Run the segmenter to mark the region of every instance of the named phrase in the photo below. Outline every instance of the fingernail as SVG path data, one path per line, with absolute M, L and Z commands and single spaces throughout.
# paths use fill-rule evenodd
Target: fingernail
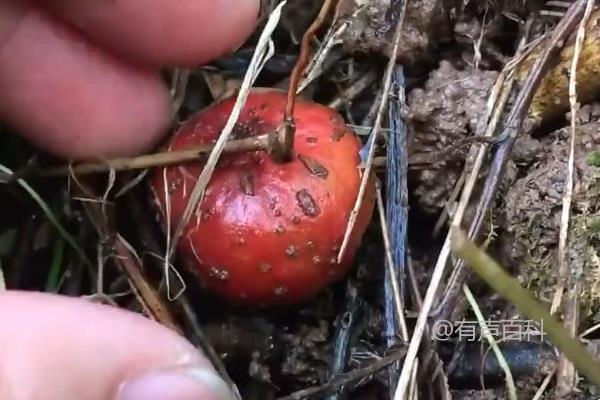
M 188 369 L 182 369 L 158 371 L 147 373 L 124 383 L 121 387 L 117 395 L 116 400 L 236 400 L 235 399 L 228 386 L 216 373 L 210 370 L 198 368 L 192 368 Z

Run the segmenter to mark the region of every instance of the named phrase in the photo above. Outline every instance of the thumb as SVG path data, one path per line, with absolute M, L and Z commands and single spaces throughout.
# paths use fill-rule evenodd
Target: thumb
M 204 356 L 182 337 L 160 325 L 139 315 L 108 306 L 93 304 L 82 300 L 47 294 L 9 291 L 0 295 L 0 398 L 4 400 L 28 400 L 41 399 L 54 400 L 77 399 L 100 400 L 232 400 L 233 396 Z

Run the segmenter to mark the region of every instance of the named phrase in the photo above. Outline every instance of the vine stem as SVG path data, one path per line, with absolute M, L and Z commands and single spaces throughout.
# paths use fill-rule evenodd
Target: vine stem
M 304 34 L 301 42 L 300 55 L 291 73 L 283 121 L 277 132 L 271 138 L 268 149 L 271 156 L 277 162 L 287 162 L 292 159 L 293 145 L 296 126 L 295 128 L 294 112 L 299 84 L 308 64 L 311 53 L 311 41 L 320 28 L 321 28 L 337 1 L 338 0 L 325 0 L 317 16 L 310 26 Z

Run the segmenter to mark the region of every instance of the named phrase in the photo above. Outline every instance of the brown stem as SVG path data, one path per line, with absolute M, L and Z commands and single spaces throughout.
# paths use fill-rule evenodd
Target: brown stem
M 62 166 L 41 170 L 34 170 L 33 175 L 49 177 L 64 176 L 71 174 L 71 173 L 79 175 L 106 172 L 111 170 L 120 171 L 127 170 L 144 169 L 157 166 L 162 166 L 185 163 L 185 162 L 196 161 L 205 157 L 213 150 L 215 144 L 206 144 L 192 147 L 184 150 L 173 151 L 169 151 L 129 158 L 121 158 L 97 162 L 91 162 Z M 234 153 L 263 150 L 268 147 L 269 134 L 259 136 L 237 140 L 230 140 L 225 146 L 224 152 L 229 153 Z
M 299 85 L 301 79 L 309 62 L 309 58 L 311 53 L 311 41 L 313 37 L 323 24 L 337 0 L 325 0 L 318 15 L 303 36 L 301 43 L 300 54 L 298 59 L 291 73 L 283 122 L 276 135 L 272 135 L 269 151 L 275 162 L 287 162 L 292 159 L 292 155 L 295 132 L 294 112 L 296 100 L 296 95 Z
M 204 144 L 181 150 L 168 151 L 128 158 L 119 158 L 95 162 L 89 162 L 51 167 L 38 168 L 24 167 L 19 177 L 39 176 L 44 177 L 63 177 L 71 174 L 78 175 L 85 175 L 109 172 L 110 170 L 119 171 L 137 170 L 193 162 L 204 162 L 206 157 L 214 148 L 214 144 Z M 224 152 L 228 154 L 257 151 L 266 151 L 273 157 L 274 161 L 283 163 L 289 161 L 282 158 L 276 158 L 282 156 L 280 139 L 290 138 L 283 131 L 284 127 L 275 132 L 249 138 L 230 140 L 225 145 Z M 469 138 L 460 141 L 449 149 L 436 152 L 416 153 L 409 156 L 409 166 L 413 169 L 421 169 L 426 168 L 450 157 L 453 151 L 468 143 L 479 142 L 485 144 L 490 142 L 481 138 Z M 377 168 L 386 168 L 386 156 L 374 157 L 373 166 Z

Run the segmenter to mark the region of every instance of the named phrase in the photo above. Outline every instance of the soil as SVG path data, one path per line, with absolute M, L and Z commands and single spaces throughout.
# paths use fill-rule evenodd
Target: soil
M 486 71 L 469 66 L 459 69 L 447 60 L 441 60 L 439 67 L 432 71 L 423 88 L 416 88 L 408 94 L 406 115 L 409 131 L 411 152 L 426 153 L 443 152 L 468 137 L 472 137 L 476 133 L 480 117 L 485 114 L 490 92 L 498 74 L 496 71 Z M 459 178 L 468 150 L 468 146 L 463 146 L 437 160 L 435 164 L 413 174 L 415 185 L 413 194 L 418 200 L 419 207 L 428 212 L 435 213 L 444 207 Z
M 557 253 L 565 180 L 568 169 L 570 142 L 570 128 L 563 128 L 541 139 L 544 151 L 538 155 L 539 161 L 523 172 L 523 176 L 515 182 L 504 199 L 505 207 L 502 225 L 506 231 L 507 255 L 518 268 L 520 280 L 546 302 L 550 302 L 559 276 Z M 600 237 L 593 223 L 600 218 L 600 169 L 591 160 L 600 147 L 600 124 L 596 119 L 595 113 L 598 106 L 594 105 L 581 111 L 579 121 L 591 121 L 577 126 L 577 142 L 575 154 L 574 171 L 575 176 L 569 235 L 568 263 L 572 269 L 569 273 L 578 275 L 577 279 L 581 279 L 580 298 L 584 318 L 591 317 L 589 323 L 598 322 L 596 314 L 600 309 L 600 281 L 598 276 L 597 251 L 600 245 Z

